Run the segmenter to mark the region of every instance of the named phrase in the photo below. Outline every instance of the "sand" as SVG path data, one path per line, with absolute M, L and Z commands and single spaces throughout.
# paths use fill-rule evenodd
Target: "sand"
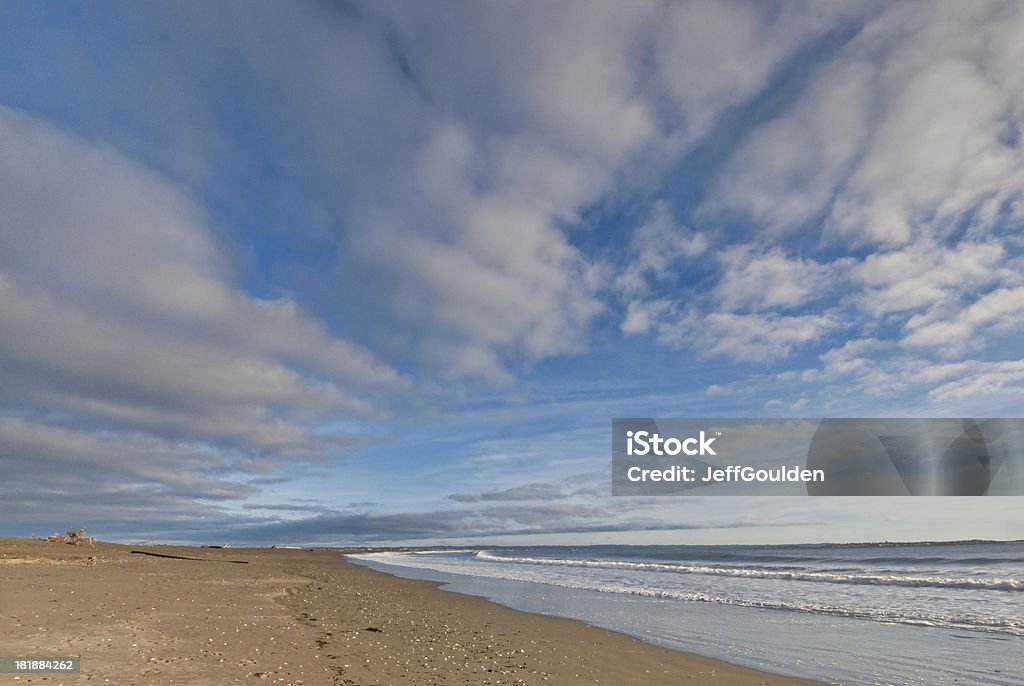
M 7 656 L 80 656 L 82 674 L 1 674 L 0 684 L 71 684 L 86 683 L 148 686 L 167 684 L 271 684 L 314 685 L 461 684 L 766 685 L 789 686 L 814 682 L 773 675 L 658 647 L 576 621 L 518 612 L 481 599 L 438 590 L 435 584 L 397 578 L 346 562 L 336 552 L 272 549 L 219 549 L 103 544 L 79 546 L 0 538 L 0 654 Z M 201 558 L 189 560 L 133 554 L 133 550 Z

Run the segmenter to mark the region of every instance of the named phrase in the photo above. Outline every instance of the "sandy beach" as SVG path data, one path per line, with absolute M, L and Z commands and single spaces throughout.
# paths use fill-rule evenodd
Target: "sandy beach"
M 23 674 L 2 676 L 3 683 L 107 683 L 124 685 L 265 683 L 272 684 L 644 684 L 793 685 L 813 682 L 776 676 L 706 658 L 668 650 L 579 622 L 518 612 L 481 599 L 442 591 L 426 582 L 401 579 L 345 562 L 336 552 L 277 549 L 221 549 L 103 544 L 76 546 L 26 540 L 0 539 L 0 585 L 3 600 L 0 627 L 7 656 L 79 656 L 82 664 L 80 675 Z M 187 560 L 138 554 L 134 551 L 200 558 Z

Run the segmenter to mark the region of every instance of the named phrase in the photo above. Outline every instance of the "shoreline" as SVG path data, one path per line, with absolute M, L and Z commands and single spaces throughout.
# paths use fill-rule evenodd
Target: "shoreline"
M 346 561 L 341 550 L 106 545 L 78 546 L 19 539 L 0 539 L 0 572 L 5 610 L 0 619 L 7 655 L 81 656 L 81 675 L 21 674 L 20 683 L 74 683 L 88 679 L 119 684 L 211 684 L 244 683 L 371 685 L 376 684 L 691 684 L 796 686 L 822 683 L 777 675 L 655 645 L 575 620 L 523 612 L 477 597 L 440 589 L 438 583 L 403 578 Z M 184 559 L 132 554 L 132 550 L 190 558 Z

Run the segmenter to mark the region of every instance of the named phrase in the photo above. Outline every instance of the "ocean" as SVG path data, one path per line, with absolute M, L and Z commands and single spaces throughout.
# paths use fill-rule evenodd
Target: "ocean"
M 520 610 L 570 617 L 661 645 L 783 674 L 813 678 L 844 685 L 1024 685 L 1024 542 L 959 542 L 951 543 L 752 546 L 590 546 L 488 547 L 391 551 L 349 555 L 349 559 L 396 575 L 442 582 L 448 590 L 482 596 Z

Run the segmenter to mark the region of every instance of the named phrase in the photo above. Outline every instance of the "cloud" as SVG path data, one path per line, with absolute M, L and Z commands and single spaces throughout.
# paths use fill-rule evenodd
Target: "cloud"
M 478 493 L 457 493 L 448 495 L 447 499 L 457 502 L 466 503 L 486 502 L 545 501 L 581 496 L 603 495 L 607 493 L 606 474 L 602 472 L 595 479 L 593 474 L 582 475 L 560 483 L 543 482 L 526 484 L 501 490 Z M 580 486 L 578 482 L 582 480 L 592 482 L 590 485 Z
M 38 41 L 14 41 L 19 63 L 39 65 L 43 86 L 10 75 L 0 82 L 4 94 L 91 140 L 102 141 L 161 171 L 244 226 L 242 245 L 288 245 L 297 255 L 312 255 L 308 270 L 290 263 L 270 273 L 320 306 L 318 314 L 342 329 L 357 321 L 364 342 L 395 341 L 391 354 L 408 355 L 436 374 L 508 379 L 507 366 L 582 349 L 590 321 L 601 310 L 591 263 L 569 242 L 567 227 L 578 222 L 578 210 L 607 190 L 617 169 L 657 136 L 648 105 L 633 92 L 632 30 L 658 6 L 624 8 L 614 3 L 577 13 L 568 5 L 538 14 L 499 4 L 425 9 L 414 3 L 371 3 L 346 9 L 305 1 L 287 9 L 270 3 L 226 2 L 215 7 L 194 2 L 184 11 L 152 6 L 124 21 L 116 7 L 102 7 L 96 22 L 75 31 L 39 30 Z M 138 35 L 156 35 L 160 40 L 138 41 Z M 239 107 L 223 108 L 224 96 Z
M 653 327 L 663 315 L 671 311 L 674 306 L 673 301 L 663 300 L 636 300 L 628 303 L 626 315 L 620 326 L 621 331 L 626 335 L 645 333 Z
M 953 248 L 948 248 L 928 240 L 923 240 L 901 249 L 869 255 L 853 269 L 853 275 L 865 288 L 859 304 L 870 314 L 875 315 L 919 310 L 956 303 L 961 297 L 995 283 L 1011 281 L 1019 278 L 1007 263 L 1007 254 L 1004 247 L 996 243 L 962 243 Z
M 870 20 L 832 59 L 817 66 L 811 84 L 790 108 L 755 129 L 723 170 L 705 207 L 709 211 L 737 211 L 769 230 L 790 231 L 819 216 L 833 239 L 894 249 L 922 236 L 948 236 L 966 219 L 977 236 L 992 230 L 1008 206 L 1017 218 L 1022 180 L 1021 150 L 1014 140 L 1014 113 L 1020 114 L 1018 78 L 1008 64 L 1017 47 L 1011 37 L 1024 20 L 1019 7 L 979 2 L 967 8 L 957 3 L 934 3 L 927 6 L 891 6 Z
M 563 497 L 563 490 L 556 485 L 545 483 L 534 483 L 502 490 L 478 494 L 464 493 L 449 494 L 447 498 L 456 502 L 463 502 L 468 503 L 486 501 L 522 501 L 540 500 Z
M 945 376 L 959 377 L 930 389 L 927 397 L 937 403 L 985 397 L 991 398 L 1002 396 L 1017 399 L 1024 397 L 1024 361 L 1020 360 L 998 362 L 972 362 L 947 368 Z
M 9 473 L 20 472 L 22 480 L 5 481 L 8 491 L 47 493 L 51 497 L 121 512 L 128 494 L 142 501 L 158 494 L 182 507 L 186 500 L 241 500 L 256 492 L 244 475 L 274 471 L 295 460 L 322 461 L 337 458 L 365 438 L 319 428 L 324 418 L 373 418 L 387 412 L 380 401 L 409 389 L 409 382 L 366 350 L 332 335 L 327 327 L 287 297 L 268 300 L 249 297 L 238 286 L 209 229 L 204 213 L 177 187 L 111 149 L 90 144 L 9 109 L 0 109 L 0 201 L 6 210 L 0 218 L 0 318 L 5 324 L 0 344 L 0 454 Z
M 83 32 L 49 32 L 38 45 L 17 43 L 27 63 L 72 55 L 81 81 L 104 87 L 74 90 L 74 110 L 17 82 L 13 91 L 35 110 L 54 112 L 93 140 L 103 140 L 170 173 L 215 204 L 237 207 L 239 194 L 258 194 L 263 213 L 239 209 L 261 239 L 332 255 L 293 283 L 333 326 L 357 321 L 363 342 L 387 341 L 387 355 L 412 355 L 421 367 L 441 375 L 508 381 L 517 365 L 584 350 L 591 325 L 606 306 L 600 295 L 607 285 L 600 259 L 580 249 L 573 239 L 587 209 L 623 188 L 641 187 L 698 142 L 721 113 L 760 94 L 796 50 L 825 36 L 849 12 L 728 2 L 562 4 L 535 13 L 502 3 L 424 8 L 418 2 L 358 3 L 349 11 L 311 2 L 284 9 L 272 4 L 227 2 L 215 8 L 196 2 L 185 12 L 150 6 L 123 30 L 114 10 Z M 639 231 L 637 275 L 657 276 L 662 266 L 650 248 L 664 237 L 663 248 L 692 255 L 702 250 L 701 237 L 672 238 L 653 217 L 649 237 Z M 224 91 L 240 104 L 244 123 L 217 103 Z M 161 40 L 141 46 L 135 35 L 159 29 Z M 110 82 L 133 85 L 123 90 L 105 86 Z M 112 131 L 111 120 L 128 122 Z
M 410 113 L 412 135 L 395 140 L 395 130 L 375 125 L 376 111 L 356 111 L 343 101 L 334 114 L 352 118 L 381 151 L 370 168 L 348 164 L 341 150 L 334 154 L 325 181 L 344 185 L 355 174 L 365 179 L 347 206 L 331 208 L 349 230 L 338 278 L 358 279 L 363 295 L 387 330 L 395 331 L 441 374 L 508 380 L 508 363 L 529 362 L 582 349 L 592 320 L 601 310 L 595 266 L 570 242 L 567 228 L 579 222 L 579 210 L 608 191 L 617 171 L 658 138 L 650 107 L 632 88 L 639 58 L 631 52 L 633 32 L 649 13 L 642 6 L 594 5 L 579 13 L 570 4 L 533 14 L 505 4 L 424 8 L 417 3 L 370 4 L 364 34 L 374 55 L 368 77 L 391 83 L 399 108 Z M 338 79 L 332 63 L 303 61 L 304 87 L 331 94 L 347 86 Z M 330 139 L 334 119 L 317 118 L 309 128 L 314 139 Z M 262 49 L 250 58 L 262 64 L 267 58 Z M 287 51 L 278 57 L 287 62 L 295 60 Z M 334 15 L 332 25 L 347 21 Z
M 998 289 L 988 293 L 964 309 L 946 317 L 930 313 L 913 317 L 907 322 L 908 334 L 904 340 L 905 345 L 935 348 L 948 355 L 955 355 L 973 347 L 978 347 L 991 337 L 987 335 L 992 328 L 1001 333 L 1017 332 L 1023 325 L 1022 318 L 1024 314 L 1024 287 Z
M 750 99 L 766 87 L 779 68 L 804 46 L 822 37 L 845 19 L 844 14 L 858 11 L 834 6 L 817 6 L 811 11 L 799 3 L 750 3 L 718 0 L 671 3 L 659 21 L 654 54 L 665 91 L 682 120 L 682 135 L 692 141 L 704 136 L 723 112 Z
M 910 74 L 899 72 L 918 57 L 914 53 L 894 59 L 882 87 L 900 86 L 900 93 L 887 102 L 886 118 L 876 124 L 870 144 L 832 208 L 831 224 L 835 231 L 845 236 L 889 246 L 904 245 L 922 232 L 947 236 L 955 230 L 957 222 L 968 216 L 979 231 L 985 231 L 1000 216 L 1002 207 L 1019 198 L 1022 188 L 1020 151 L 1005 139 L 1007 104 L 1006 94 L 972 63 L 955 56 L 935 55 L 935 62 L 914 67 Z
M 810 260 L 787 257 L 780 247 L 769 248 L 765 253 L 746 245 L 740 245 L 720 253 L 723 274 L 715 289 L 714 296 L 721 309 L 728 311 L 747 310 L 759 311 L 792 309 L 825 296 L 834 286 L 833 274 L 839 265 L 834 263 L 827 266 Z
M 634 230 L 630 243 L 628 262 L 623 270 L 617 275 L 615 283 L 616 289 L 627 296 L 645 295 L 651 291 L 651 284 L 666 280 L 673 276 L 678 264 L 688 258 L 697 257 L 707 250 L 708 240 L 704 235 L 687 230 L 676 223 L 671 214 L 671 208 L 664 200 L 655 203 L 646 222 Z
M 695 310 L 664 317 L 656 327 L 659 340 L 673 347 L 688 347 L 701 357 L 724 356 L 743 361 L 757 362 L 786 357 L 796 349 L 816 341 L 838 325 L 837 321 L 826 315 L 801 315 L 783 316 L 772 313 L 762 314 L 740 314 L 725 312 L 700 313 Z
M 689 313 L 682 321 L 695 328 L 701 316 L 708 331 L 735 331 L 741 340 L 751 340 L 741 319 L 726 317 L 726 313 L 763 313 L 780 323 L 786 314 L 801 317 L 801 326 L 784 326 L 781 340 L 766 334 L 764 360 L 785 356 L 841 321 L 871 336 L 951 359 L 994 346 L 1014 331 L 1021 260 L 1020 245 L 1012 236 L 1021 219 L 1024 165 L 1018 132 L 1024 112 L 1021 77 L 1009 65 L 1021 49 L 1015 40 L 1024 30 L 1024 13 L 1015 4 L 943 4 L 889 6 L 864 20 L 856 34 L 808 68 L 808 84 L 767 120 L 756 124 L 722 163 L 695 215 L 697 229 L 720 222 L 737 227 L 729 232 L 718 231 L 708 251 L 720 256 L 722 270 L 713 284 L 714 304 L 698 294 L 667 307 L 661 294 L 629 305 L 627 320 L 630 331 L 659 331 L 659 339 L 672 345 L 699 335 L 653 323 L 670 311 Z M 701 347 L 728 354 L 716 336 Z M 747 355 L 750 346 L 740 343 L 730 348 L 738 356 Z
M 850 411 L 843 398 L 856 403 L 869 398 L 867 406 L 877 412 L 881 398 L 898 399 L 896 412 L 941 416 L 955 415 L 976 416 L 1011 416 L 1024 396 L 1024 379 L 1021 360 L 990 360 L 968 359 L 954 361 L 924 357 L 894 342 L 866 338 L 852 340 L 821 355 L 822 367 L 805 370 L 800 376 L 806 390 L 813 383 L 816 394 L 838 412 Z M 780 380 L 764 381 L 765 391 L 777 392 Z M 957 343 L 951 341 L 940 346 L 943 352 Z
M 849 339 L 840 346 L 832 349 L 821 355 L 824 372 L 830 376 L 841 376 L 857 371 L 873 360 L 873 356 L 889 347 L 883 342 L 873 338 Z M 804 373 L 804 379 L 810 381 L 819 374 L 815 371 Z
M 788 515 L 760 519 L 740 517 L 721 518 L 695 517 L 688 507 L 683 507 L 684 498 L 671 498 L 678 506 L 667 511 L 663 497 L 654 505 L 642 499 L 622 498 L 616 507 L 560 502 L 549 504 L 532 503 L 529 507 L 504 505 L 483 507 L 439 509 L 419 512 L 401 511 L 329 512 L 314 516 L 276 522 L 262 521 L 239 521 L 218 530 L 184 530 L 182 536 L 204 536 L 208 539 L 266 543 L 276 541 L 285 541 L 324 545 L 344 545 L 352 542 L 401 541 L 410 542 L 441 539 L 520 535 L 525 536 L 562 533 L 579 535 L 591 533 L 661 531 L 665 530 L 686 531 L 784 527 L 807 525 L 809 521 Z
M 753 222 L 759 232 L 784 235 L 804 226 L 829 208 L 837 189 L 851 172 L 870 132 L 871 84 L 875 70 L 871 64 L 859 59 L 850 59 L 819 66 L 819 73 L 804 95 L 789 110 L 755 129 L 723 167 L 702 207 L 702 213 L 713 216 L 724 213 L 738 213 Z
M 534 13 L 512 3 L 302 2 L 228 2 L 145 7 L 127 16 L 118 5 L 99 5 L 92 22 L 70 28 L 44 11 L 8 10 L 20 30 L 0 43 L 5 63 L 21 65 L 0 75 L 0 310 L 0 456 L 16 475 L 61 471 L 45 488 L 4 488 L 8 502 L 34 509 L 60 501 L 60 516 L 134 516 L 139 531 L 218 531 L 202 518 L 248 537 L 297 535 L 384 537 L 658 528 L 684 521 L 632 504 L 624 515 L 581 486 L 523 483 L 525 451 L 532 469 L 583 470 L 591 457 L 565 458 L 512 439 L 476 463 L 427 450 L 422 459 L 455 479 L 443 504 L 405 503 L 330 509 L 290 499 L 287 479 L 352 452 L 394 428 L 411 432 L 401 446 L 414 444 L 435 419 L 449 425 L 462 455 L 484 431 L 472 421 L 501 414 L 501 432 L 521 427 L 520 399 L 543 395 L 555 407 L 617 407 L 648 371 L 613 357 L 637 355 L 637 336 L 651 336 L 682 363 L 722 357 L 713 386 L 694 372 L 718 408 L 783 411 L 845 407 L 931 411 L 1015 406 L 1024 388 L 1014 345 L 1021 314 L 1024 81 L 1024 9 L 1005 2 L 811 6 L 803 2 L 565 2 Z M 464 484 L 487 458 L 496 477 L 478 492 Z M 601 361 L 600 400 L 582 375 Z M 316 485 L 348 485 L 341 470 Z M 579 367 L 555 358 L 580 354 Z M 575 432 L 560 445 L 578 448 Z
M 256 491 L 244 481 L 245 473 L 255 475 L 274 467 L 273 461 L 256 457 L 241 451 L 224 450 L 198 444 L 169 441 L 141 434 L 105 433 L 55 426 L 23 419 L 0 417 L 0 443 L 5 472 L 11 480 L 27 484 L 35 482 L 36 486 L 22 491 L 42 491 L 75 501 L 94 499 L 102 503 L 99 493 L 131 494 L 141 501 L 146 497 L 160 495 L 186 499 L 221 500 L 244 499 Z

